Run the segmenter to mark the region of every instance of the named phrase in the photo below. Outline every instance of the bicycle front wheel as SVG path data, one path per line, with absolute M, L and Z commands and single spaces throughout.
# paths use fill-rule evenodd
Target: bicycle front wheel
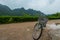
M 37 40 L 41 37 L 43 29 L 42 25 L 38 23 L 36 23 L 33 30 L 33 34 L 32 35 L 34 40 Z

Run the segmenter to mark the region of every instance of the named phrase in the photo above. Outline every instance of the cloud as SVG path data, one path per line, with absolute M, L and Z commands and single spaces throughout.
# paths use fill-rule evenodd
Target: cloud
M 35 10 L 39 10 L 45 13 L 45 14 L 49 14 L 54 13 L 60 11 L 59 7 L 60 9 L 60 0 L 0 0 L 0 4 L 3 4 L 8 6 L 12 9 L 24 7 L 26 9 L 30 8 Z
M 33 8 L 42 8 L 46 6 L 47 5 L 47 1 L 41 0 L 36 0 L 34 1 L 34 0 L 28 3 L 28 7 Z
M 47 14 L 52 14 L 53 13 L 60 12 L 60 0 L 55 0 L 55 2 L 42 10 L 44 12 Z
M 11 1 L 7 0 L 0 0 L 0 3 L 2 3 L 9 6 L 9 7 L 15 9 L 13 8 L 23 7 L 28 8 L 32 8 L 36 9 L 37 8 L 41 8 L 45 7 L 48 3 L 48 0 L 9 0 Z

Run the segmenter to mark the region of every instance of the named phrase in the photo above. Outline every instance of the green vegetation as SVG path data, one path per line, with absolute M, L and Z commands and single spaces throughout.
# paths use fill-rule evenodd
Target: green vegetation
M 38 17 L 36 16 L 0 16 L 0 24 L 7 23 L 11 23 L 22 22 L 33 21 L 37 21 Z
M 8 23 L 21 22 L 32 21 L 36 21 L 37 20 L 39 15 L 44 13 L 40 12 L 42 11 L 38 11 L 31 9 L 27 9 L 27 10 L 23 8 L 18 8 L 11 10 L 8 6 L 0 4 L 0 24 L 4 23 Z
M 0 24 L 6 23 L 10 23 L 21 22 L 33 21 L 37 21 L 39 16 L 40 15 L 44 15 L 41 11 L 37 11 L 32 9 L 28 9 L 26 10 L 23 8 L 19 8 L 11 10 L 8 6 L 4 5 L 1 5 L 0 3 Z M 47 15 L 47 18 L 51 20 L 52 19 L 60 19 L 60 13 L 58 12 L 55 14 Z
M 47 16 L 50 20 L 53 19 L 60 19 L 60 12 L 58 12 L 55 14 L 47 15 Z
M 0 16 L 0 24 L 7 23 L 13 23 L 22 22 L 33 21 L 37 21 L 38 20 L 38 16 L 37 15 L 35 16 L 31 16 L 26 14 L 23 16 Z M 56 13 L 56 14 L 47 15 L 47 18 L 51 20 L 56 19 L 60 19 L 60 13 Z

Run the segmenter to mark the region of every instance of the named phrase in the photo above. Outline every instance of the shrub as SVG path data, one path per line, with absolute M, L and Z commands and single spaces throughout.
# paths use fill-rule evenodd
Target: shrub
M 0 16 L 0 24 L 5 23 L 11 23 L 18 22 L 22 22 L 33 21 L 37 21 L 38 17 L 36 16 Z

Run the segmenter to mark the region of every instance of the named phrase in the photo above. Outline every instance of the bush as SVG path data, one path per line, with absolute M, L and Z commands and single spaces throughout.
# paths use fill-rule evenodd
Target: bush
M 60 17 L 58 16 L 48 16 L 48 19 L 51 20 L 60 19 Z
M 33 21 L 37 21 L 38 17 L 36 16 L 0 16 L 0 24 L 7 23 L 11 23 L 18 22 L 22 22 Z

